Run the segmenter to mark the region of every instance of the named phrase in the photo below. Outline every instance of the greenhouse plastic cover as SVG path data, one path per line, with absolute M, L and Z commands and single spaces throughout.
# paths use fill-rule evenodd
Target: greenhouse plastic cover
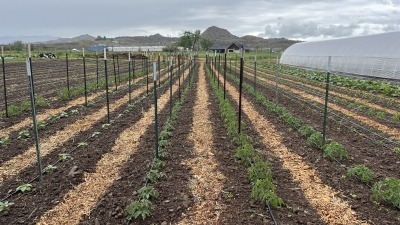
M 284 51 L 280 59 L 280 63 L 283 64 L 305 68 L 321 70 L 327 70 L 328 66 L 328 57 L 331 56 L 331 62 L 330 69 L 332 72 L 381 78 L 400 80 L 400 32 L 387 33 L 365 36 L 340 39 L 325 41 L 307 42 L 294 44 Z

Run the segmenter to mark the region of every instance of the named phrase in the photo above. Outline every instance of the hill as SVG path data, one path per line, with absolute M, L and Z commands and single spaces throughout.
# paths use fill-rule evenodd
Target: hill
M 204 31 L 201 35 L 201 37 L 211 40 L 214 44 L 232 43 L 233 42 L 237 43 L 244 44 L 251 48 L 263 48 L 261 49 L 270 48 L 281 48 L 285 49 L 291 45 L 298 42 L 298 41 L 289 40 L 284 38 L 278 38 L 266 39 L 256 36 L 248 35 L 241 37 L 236 36 L 230 33 L 228 30 L 214 26 L 211 26 Z

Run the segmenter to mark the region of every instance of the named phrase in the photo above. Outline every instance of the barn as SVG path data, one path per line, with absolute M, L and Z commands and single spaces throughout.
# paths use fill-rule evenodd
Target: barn
M 208 50 L 210 50 L 214 52 L 216 51 L 218 53 L 225 53 L 225 50 L 227 50 L 227 53 L 239 53 L 242 46 L 244 47 L 245 52 L 249 52 L 250 50 L 251 49 L 246 46 L 241 44 L 231 43 L 227 43 L 229 44 L 217 44 L 213 46 Z

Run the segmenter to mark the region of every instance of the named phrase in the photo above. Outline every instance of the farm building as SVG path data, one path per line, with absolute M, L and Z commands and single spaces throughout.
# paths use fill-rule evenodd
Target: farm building
M 387 33 L 372 35 L 339 39 L 326 41 L 307 42 L 294 44 L 284 51 L 280 59 L 280 63 L 293 66 L 321 70 L 326 70 L 328 66 L 328 57 L 331 56 L 331 61 L 330 68 L 332 72 L 339 73 L 362 76 L 389 79 L 400 80 L 400 41 L 400 32 Z
M 227 50 L 227 53 L 239 53 L 241 48 L 242 44 L 231 43 L 227 44 L 217 44 L 213 46 L 208 50 L 215 51 L 218 53 L 225 53 L 225 50 Z M 244 45 L 243 45 L 245 52 L 249 52 L 250 50 L 251 49 Z
M 166 47 L 164 46 L 127 46 L 125 47 L 107 47 L 108 52 L 109 51 L 120 52 L 131 52 L 148 51 L 154 51 L 161 52 Z

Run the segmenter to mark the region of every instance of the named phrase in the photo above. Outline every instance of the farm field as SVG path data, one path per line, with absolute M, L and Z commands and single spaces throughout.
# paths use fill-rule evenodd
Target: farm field
M 108 63 L 109 107 L 106 106 L 106 91 L 97 81 L 97 73 L 101 75 L 100 82 L 104 82 L 104 63 L 102 59 L 97 72 L 95 59 L 87 60 L 88 82 L 94 85 L 88 94 L 88 106 L 82 92 L 62 100 L 60 94 L 66 86 L 64 61 L 32 62 L 37 96 L 43 96 L 48 106 L 38 108 L 40 147 L 44 179 L 39 180 L 34 136 L 29 110 L 14 116 L 1 118 L 0 197 L 0 224 L 249 224 L 400 224 L 400 190 L 399 173 L 400 158 L 400 100 L 392 93 L 374 92 L 332 83 L 326 129 L 327 143 L 322 142 L 325 83 L 306 76 L 309 71 L 281 68 L 277 76 L 272 58 L 261 59 L 254 71 L 254 62 L 246 59 L 244 64 L 242 96 L 239 95 L 240 62 L 228 61 L 225 72 L 223 60 L 217 65 L 208 59 L 180 55 L 171 67 L 165 63 L 157 65 L 157 78 L 153 85 L 153 63 L 137 60 L 134 67 L 128 67 L 128 60 L 120 57 L 115 75 L 112 60 Z M 6 68 L 13 76 L 7 79 L 10 104 L 24 101 L 21 96 L 29 97 L 23 63 L 14 63 Z M 82 86 L 82 60 L 70 60 L 70 87 Z M 238 108 L 242 107 L 239 133 Z

